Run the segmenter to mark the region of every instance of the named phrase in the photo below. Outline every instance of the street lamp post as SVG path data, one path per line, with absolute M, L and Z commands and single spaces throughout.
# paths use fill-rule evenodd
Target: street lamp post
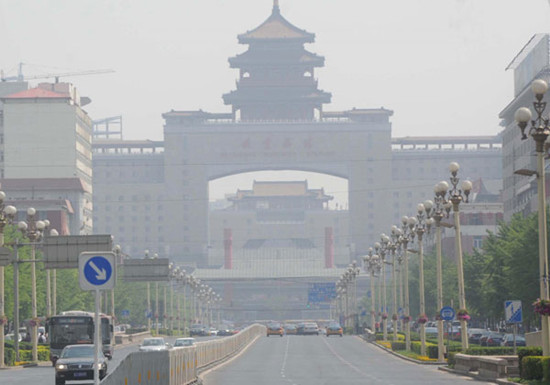
M 31 329 L 32 355 L 32 361 L 38 361 L 37 337 L 38 339 L 37 330 L 38 325 L 37 318 L 36 280 L 36 267 L 35 263 L 36 259 L 36 244 L 41 238 L 46 227 L 46 223 L 40 220 L 36 220 L 36 210 L 32 207 L 27 209 L 27 221 L 22 221 L 18 223 L 19 230 L 26 235 L 29 239 L 31 247 L 31 284 L 32 290 L 31 303 L 32 319 L 30 323 Z
M 369 273 L 370 277 L 369 282 L 370 280 L 371 304 L 371 311 L 370 309 L 371 317 L 371 330 L 375 332 L 376 330 L 375 326 L 376 322 L 376 305 L 375 280 L 376 272 L 378 267 L 379 261 L 378 256 L 373 254 L 373 249 L 369 247 L 368 255 L 364 257 L 364 260 L 366 265 L 366 269 Z
M 392 314 L 393 336 L 393 341 L 397 342 L 398 338 L 397 335 L 398 323 L 399 315 L 398 317 L 397 298 L 397 282 L 396 269 L 397 263 L 396 256 L 396 252 L 398 245 L 399 239 L 400 233 L 399 235 L 400 230 L 394 225 L 391 229 L 391 241 L 388 245 L 390 251 L 392 256 L 392 286 L 393 308 Z
M 423 236 L 425 232 L 429 231 L 432 221 L 429 217 L 430 211 L 434 203 L 430 201 L 426 201 L 422 203 L 417 204 L 417 216 L 410 222 L 414 224 L 414 230 L 416 234 L 418 241 L 419 269 L 419 288 L 420 318 L 423 322 L 420 322 L 421 352 L 422 357 L 426 355 L 426 346 L 425 323 L 427 318 L 425 310 L 425 298 L 424 275 L 423 252 Z
M 449 200 L 452 204 L 455 230 L 455 246 L 457 262 L 457 268 L 459 295 L 459 302 L 460 310 L 466 311 L 466 302 L 464 284 L 463 262 L 461 238 L 459 206 L 462 201 L 468 203 L 468 197 L 473 185 L 470 181 L 466 180 L 462 182 L 461 189 L 457 188 L 459 180 L 457 176 L 459 168 L 459 163 L 453 162 L 448 166 L 451 173 L 450 180 L 453 188 L 449 191 Z M 462 351 L 465 352 L 469 347 L 467 328 L 467 321 L 464 316 L 459 316 L 459 320 L 461 325 L 461 333 Z
M 532 103 L 537 116 L 533 121 L 531 110 L 525 107 L 520 107 L 514 115 L 522 134 L 522 140 L 528 139 L 525 131 L 529 122 L 531 122 L 531 126 L 528 133 L 534 140 L 536 145 L 537 161 L 537 172 L 538 216 L 539 250 L 540 300 L 549 300 L 548 275 L 548 253 L 546 221 L 545 170 L 545 143 L 550 133 L 549 120 L 547 116 L 542 116 L 547 104 L 543 101 L 544 95 L 548 89 L 548 83 L 540 78 L 532 82 L 532 90 L 535 95 L 536 101 Z M 550 333 L 548 316 L 542 314 L 542 339 L 543 355 L 546 356 L 550 355 Z
M 5 347 L 4 326 L 7 322 L 7 319 L 5 315 L 5 297 L 4 266 L 0 266 L 0 368 L 4 368 Z M 15 207 L 10 205 L 5 206 L 5 202 L 6 194 L 2 191 L 0 191 L 0 247 L 4 247 L 4 227 L 12 221 L 17 211 Z
M 388 236 L 384 234 L 381 234 L 381 243 L 375 242 L 375 249 L 377 253 L 380 257 L 382 269 L 381 277 L 382 281 L 382 287 L 383 305 L 382 314 L 383 340 L 387 342 L 387 304 L 386 281 L 386 261 L 387 245 L 389 244 L 390 240 Z
M 409 284 L 408 275 L 409 270 L 408 267 L 408 244 L 413 240 L 414 236 L 413 228 L 415 223 L 414 218 L 412 222 L 408 216 L 404 216 L 401 218 L 402 224 L 402 232 L 401 241 L 403 248 L 404 270 L 404 285 L 405 289 L 404 308 L 404 317 L 406 317 L 405 334 L 406 350 L 410 351 L 411 347 L 410 330 L 410 320 L 411 322 L 410 311 Z
M 435 185 L 434 190 L 435 195 L 434 200 L 434 207 L 431 216 L 434 219 L 436 228 L 436 243 L 437 295 L 437 311 L 439 312 L 443 307 L 443 301 L 442 260 L 441 237 L 441 221 L 444 217 L 448 217 L 452 204 L 444 199 L 449 186 L 445 180 Z M 443 320 L 440 316 L 437 318 L 438 338 L 438 362 L 445 362 L 444 355 L 444 337 Z

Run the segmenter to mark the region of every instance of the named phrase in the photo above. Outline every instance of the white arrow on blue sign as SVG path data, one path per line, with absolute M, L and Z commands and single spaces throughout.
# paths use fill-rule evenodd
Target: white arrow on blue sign
M 521 300 L 510 300 L 505 302 L 505 318 L 507 323 L 522 323 L 522 305 Z
M 84 290 L 105 290 L 114 289 L 116 278 L 115 268 L 116 270 L 115 257 L 114 253 L 106 252 L 100 252 L 96 253 L 90 252 L 86 252 L 79 255 L 79 279 L 80 287 Z

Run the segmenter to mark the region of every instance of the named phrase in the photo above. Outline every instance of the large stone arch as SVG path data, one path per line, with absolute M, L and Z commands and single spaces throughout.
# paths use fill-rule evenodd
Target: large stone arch
M 170 254 L 183 261 L 194 261 L 204 266 L 208 240 L 208 181 L 222 176 L 252 171 L 286 169 L 318 172 L 348 179 L 349 191 L 350 233 L 356 254 L 364 254 L 374 239 L 369 229 L 376 223 L 376 228 L 390 227 L 390 219 L 379 214 L 389 210 L 380 210 L 390 202 L 385 197 L 383 187 L 387 187 L 391 179 L 391 126 L 389 122 L 390 110 L 370 110 L 370 118 L 358 121 L 349 118 L 317 122 L 282 122 L 236 123 L 221 119 L 188 119 L 189 113 L 172 112 L 165 114 L 165 172 L 166 194 L 172 203 L 171 214 L 182 217 L 182 228 L 174 227 L 166 230 L 170 245 Z

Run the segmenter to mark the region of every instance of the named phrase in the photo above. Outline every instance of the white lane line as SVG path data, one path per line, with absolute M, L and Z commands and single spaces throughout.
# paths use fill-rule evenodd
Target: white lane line
M 369 373 L 367 373 L 363 371 L 362 370 L 343 358 L 341 355 L 336 352 L 334 348 L 330 345 L 326 339 L 322 339 L 325 344 L 328 347 L 332 354 L 336 356 L 343 364 L 347 366 L 353 370 L 357 373 L 366 377 L 376 382 L 381 382 L 385 384 L 386 385 L 393 385 L 392 383 L 388 382 L 386 381 L 388 380 L 383 380 Z

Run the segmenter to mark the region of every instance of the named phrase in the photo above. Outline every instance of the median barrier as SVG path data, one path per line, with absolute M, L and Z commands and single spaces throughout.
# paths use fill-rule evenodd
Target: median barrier
M 133 334 L 115 334 L 115 344 L 117 345 L 121 345 L 133 343 L 137 343 L 142 342 L 144 338 L 148 338 L 151 337 L 151 333 L 147 331 L 146 332 L 142 332 Z
M 255 324 L 232 336 L 209 341 L 199 342 L 190 347 L 174 348 L 166 351 L 150 352 L 138 352 L 130 353 L 113 372 L 109 373 L 107 377 L 102 381 L 102 385 L 154 384 L 161 385 L 182 385 L 189 384 L 197 380 L 198 371 L 212 366 L 237 352 L 260 336 L 265 335 L 265 326 Z
M 475 374 L 477 371 L 477 376 L 484 379 L 493 379 L 511 376 L 515 376 L 519 375 L 519 361 L 518 356 L 477 356 L 458 353 L 455 356 L 455 361 L 454 370 L 466 374 L 471 373 Z

